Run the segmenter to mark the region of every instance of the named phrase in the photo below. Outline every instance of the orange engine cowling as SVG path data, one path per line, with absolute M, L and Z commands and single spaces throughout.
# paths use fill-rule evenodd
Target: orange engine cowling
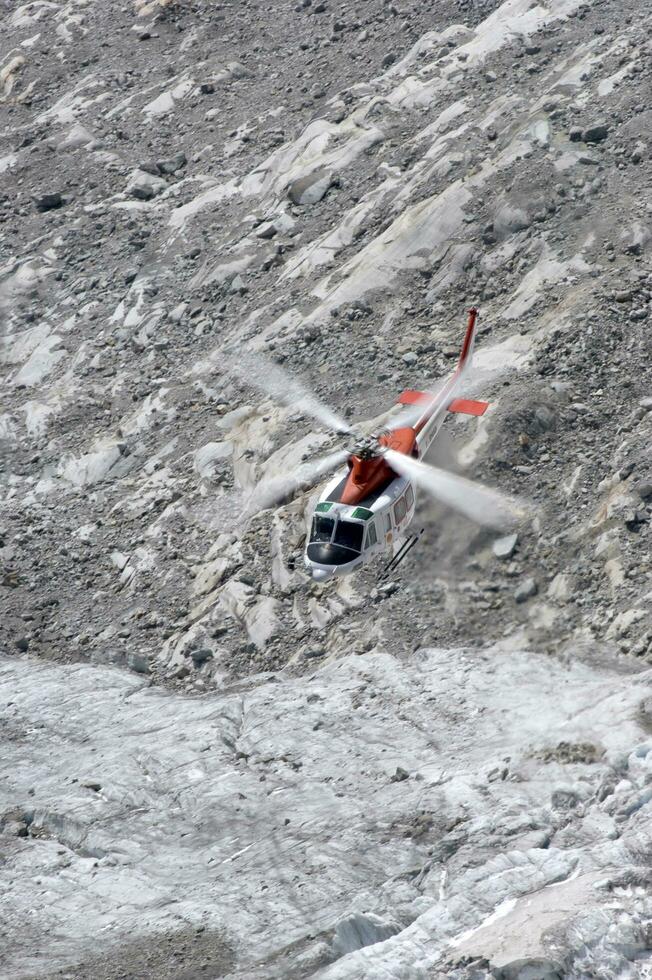
M 350 472 L 340 498 L 340 502 L 347 505 L 356 505 L 381 488 L 385 484 L 398 476 L 386 462 L 382 455 L 370 458 L 362 458 L 352 454 L 348 460 Z M 403 427 L 380 437 L 379 444 L 406 455 L 412 455 L 415 449 L 416 431 L 410 427 Z
M 407 455 L 412 455 L 414 451 L 415 447 L 417 433 L 413 427 L 402 427 L 380 437 L 379 442 L 381 445 Z

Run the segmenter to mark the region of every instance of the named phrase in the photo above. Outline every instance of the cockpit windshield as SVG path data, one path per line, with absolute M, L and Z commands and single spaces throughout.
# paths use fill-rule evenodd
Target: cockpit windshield
M 345 520 L 339 519 L 337 525 L 334 539 L 334 543 L 359 553 L 362 549 L 362 544 L 364 529 L 364 525 L 355 523 Z
M 364 526 L 341 518 L 336 521 L 332 518 L 319 515 L 314 515 L 310 538 L 310 543 L 321 543 L 330 542 L 341 547 L 360 553 L 362 549 L 362 544 L 364 532 Z
M 335 521 L 331 518 L 316 515 L 313 519 L 310 542 L 330 542 Z
M 313 519 L 310 537 L 307 547 L 307 556 L 309 560 L 318 564 L 327 566 L 346 565 L 357 562 L 361 553 L 364 530 L 364 525 L 333 517 L 316 514 Z

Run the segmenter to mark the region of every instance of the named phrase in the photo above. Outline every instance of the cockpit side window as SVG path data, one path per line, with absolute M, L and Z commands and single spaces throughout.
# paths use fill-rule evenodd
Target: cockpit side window
M 317 515 L 313 518 L 310 540 L 312 542 L 330 542 L 335 521 L 331 518 Z
M 334 539 L 334 543 L 338 544 L 344 547 L 357 552 L 361 552 L 364 529 L 363 525 L 340 519 L 338 521 Z

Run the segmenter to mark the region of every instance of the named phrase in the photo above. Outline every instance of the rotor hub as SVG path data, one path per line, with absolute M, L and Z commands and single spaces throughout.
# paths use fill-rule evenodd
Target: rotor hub
M 372 460 L 381 456 L 381 448 L 376 435 L 361 437 L 352 450 L 352 455 L 364 461 Z

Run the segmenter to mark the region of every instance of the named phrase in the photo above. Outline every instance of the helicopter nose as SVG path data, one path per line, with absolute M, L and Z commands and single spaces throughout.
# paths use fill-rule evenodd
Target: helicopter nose
M 334 573 L 326 569 L 320 568 L 316 568 L 312 570 L 312 577 L 314 581 L 321 582 L 325 581 L 332 577 L 333 574 Z

